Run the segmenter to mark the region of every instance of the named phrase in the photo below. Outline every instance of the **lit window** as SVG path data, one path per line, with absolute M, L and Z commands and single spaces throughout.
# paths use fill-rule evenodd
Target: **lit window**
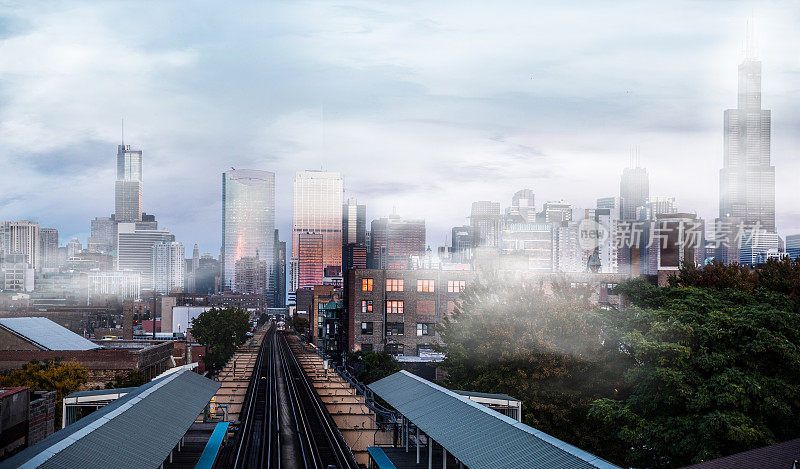
M 372 313 L 373 311 L 373 301 L 371 300 L 362 300 L 361 303 L 361 312 L 364 313 Z
M 403 314 L 404 310 L 404 303 L 401 299 L 400 301 L 394 300 L 387 300 L 386 303 L 386 312 L 392 314 Z
M 404 323 L 400 322 L 388 322 L 386 329 L 386 336 L 404 336 Z
M 373 333 L 373 322 L 362 322 L 361 325 L 361 334 L 364 335 L 372 335 Z
M 463 291 L 466 287 L 466 280 L 448 280 L 448 293 L 458 293 Z
M 386 292 L 395 291 L 400 292 L 404 291 L 404 279 L 386 279 Z
M 363 278 L 362 281 L 362 291 L 373 291 L 373 279 L 371 278 Z
M 435 292 L 435 281 L 430 279 L 421 279 L 417 281 L 417 292 Z

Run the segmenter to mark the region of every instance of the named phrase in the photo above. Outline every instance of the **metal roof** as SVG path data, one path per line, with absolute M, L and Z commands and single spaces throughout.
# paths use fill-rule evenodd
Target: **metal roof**
M 47 318 L 41 317 L 17 317 L 13 318 L 0 318 L 0 328 L 4 328 L 30 342 L 44 350 L 58 351 L 75 350 L 93 350 L 101 347 Z
M 50 436 L 0 464 L 0 468 L 33 468 L 62 469 L 79 467 L 85 469 L 114 467 L 118 469 L 155 468 L 161 464 L 205 407 L 220 385 L 191 371 L 184 370 L 146 384 Z
M 70 398 L 84 397 L 88 397 L 100 395 L 117 394 L 126 394 L 130 392 L 134 391 L 138 389 L 138 387 L 125 387 L 123 388 L 99 389 L 94 390 L 90 390 L 76 391 L 66 396 L 65 395 L 65 399 Z
M 607 461 L 499 413 L 449 390 L 403 370 L 369 385 L 373 391 L 471 469 L 492 468 L 618 468 Z
M 463 396 L 468 396 L 492 399 L 507 400 L 511 401 L 520 402 L 519 400 L 509 395 L 505 394 L 486 393 L 480 392 L 469 391 L 459 390 L 453 390 L 453 392 Z

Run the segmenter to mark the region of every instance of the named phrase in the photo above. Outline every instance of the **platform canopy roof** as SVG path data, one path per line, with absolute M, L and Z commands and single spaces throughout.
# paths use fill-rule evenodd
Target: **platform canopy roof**
M 97 349 L 102 347 L 94 343 L 47 318 L 41 317 L 15 317 L 13 318 L 0 318 L 0 327 L 44 350 L 53 351 L 81 351 Z
M 189 370 L 183 370 L 150 382 L 134 390 L 1 463 L 0 468 L 38 468 L 57 469 L 76 468 L 91 469 L 112 468 L 122 469 L 155 468 L 161 465 L 211 399 L 220 385 Z
M 590 468 L 610 469 L 618 467 L 598 457 L 506 416 L 456 393 L 403 370 L 371 384 L 369 388 L 462 462 L 471 469 L 488 468 Z

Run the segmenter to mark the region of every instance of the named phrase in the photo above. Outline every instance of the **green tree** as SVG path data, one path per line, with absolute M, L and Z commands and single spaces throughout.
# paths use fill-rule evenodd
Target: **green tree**
M 300 334 L 304 334 L 308 328 L 309 324 L 308 319 L 303 317 L 295 316 L 292 320 L 292 325 L 296 331 Z
M 144 376 L 136 370 L 132 370 L 123 374 L 117 374 L 113 381 L 106 383 L 105 389 L 112 389 L 141 386 L 147 382 Z
M 360 351 L 348 352 L 346 358 L 348 365 L 355 373 L 357 379 L 362 383 L 369 384 L 397 372 L 401 369 L 399 362 L 390 353 L 384 352 L 366 352 Z
M 615 435 L 601 430 L 586 417 L 593 401 L 601 397 L 615 398 L 625 393 L 623 376 L 631 360 L 616 350 L 612 341 L 603 341 L 604 327 L 609 321 L 614 321 L 613 313 L 600 310 L 590 304 L 590 288 L 572 288 L 568 282 L 556 281 L 551 295 L 546 295 L 537 283 L 508 282 L 498 278 L 474 283 L 462 294 L 460 303 L 451 317 L 445 318 L 438 330 L 443 342 L 442 350 L 446 355 L 443 365 L 448 372 L 447 385 L 451 388 L 486 392 L 507 393 L 523 401 L 523 421 L 529 425 L 608 459 L 618 461 L 623 460 L 626 450 L 623 441 Z
M 213 370 L 221 369 L 235 352 L 237 347 L 245 342 L 250 328 L 249 314 L 238 308 L 227 308 L 221 309 L 213 308 L 192 319 L 191 334 L 198 342 L 206 346 L 206 353 L 204 360 L 206 367 Z
M 35 361 L 23 365 L 22 369 L 9 371 L 0 375 L 0 387 L 27 386 L 33 390 L 42 391 L 56 391 L 56 406 L 55 427 L 60 428 L 62 416 L 62 401 L 65 396 L 76 391 L 88 381 L 88 370 L 76 361 L 63 362 L 59 360 L 41 362 Z
M 631 281 L 619 287 L 633 305 L 606 327 L 605 335 L 635 362 L 625 376 L 630 395 L 597 399 L 589 415 L 608 428 L 629 446 L 626 463 L 638 467 L 677 467 L 795 438 L 800 434 L 800 345 L 800 319 L 784 285 L 791 284 L 791 265 L 771 264 L 769 276 L 714 264 L 701 269 L 683 269 L 671 287 L 658 288 L 641 281 Z

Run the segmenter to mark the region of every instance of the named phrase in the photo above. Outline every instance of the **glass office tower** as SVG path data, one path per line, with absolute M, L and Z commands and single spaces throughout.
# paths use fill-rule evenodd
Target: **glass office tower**
M 314 233 L 322 235 L 322 270 L 330 268 L 341 270 L 342 262 L 342 216 L 343 194 L 343 179 L 340 173 L 320 171 L 301 171 L 296 173 L 294 188 L 293 230 L 292 257 L 298 257 L 300 264 L 305 264 L 300 251 L 300 233 Z
M 235 281 L 236 261 L 244 257 L 256 257 L 267 262 L 267 275 L 271 275 L 274 262 L 275 186 L 275 176 L 273 172 L 254 170 L 231 170 L 223 173 L 222 216 L 222 289 L 235 292 Z M 268 285 L 270 279 L 265 279 Z

